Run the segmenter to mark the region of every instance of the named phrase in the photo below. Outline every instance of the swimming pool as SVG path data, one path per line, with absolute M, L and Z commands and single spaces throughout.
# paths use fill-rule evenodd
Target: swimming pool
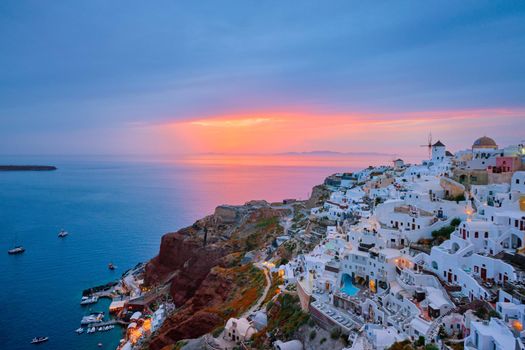
M 343 274 L 342 279 L 343 287 L 342 285 L 341 291 L 344 293 L 348 294 L 349 296 L 353 296 L 357 294 L 359 292 L 359 288 L 358 288 L 352 284 L 352 278 L 347 274 Z

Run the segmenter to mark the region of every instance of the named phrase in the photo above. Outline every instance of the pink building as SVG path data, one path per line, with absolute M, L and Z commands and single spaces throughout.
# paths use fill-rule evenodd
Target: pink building
M 514 156 L 504 156 L 496 158 L 496 165 L 488 168 L 489 172 L 496 173 L 501 173 L 514 172 L 520 169 L 522 164 L 521 162 L 521 158 Z

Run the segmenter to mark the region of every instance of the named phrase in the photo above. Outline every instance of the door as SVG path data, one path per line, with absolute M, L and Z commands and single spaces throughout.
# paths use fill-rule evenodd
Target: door
M 484 281 L 486 280 L 487 270 L 485 268 L 481 268 L 480 275 L 481 275 L 481 279 Z

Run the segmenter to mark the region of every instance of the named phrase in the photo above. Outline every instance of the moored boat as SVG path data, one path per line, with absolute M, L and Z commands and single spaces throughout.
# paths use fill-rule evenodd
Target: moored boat
M 74 331 L 78 334 L 82 334 L 84 331 L 85 330 L 81 327 L 77 329 Z
M 98 296 L 93 296 L 89 297 L 85 296 L 81 299 L 80 305 L 87 305 L 95 303 L 98 301 Z
M 83 317 L 81 321 L 81 325 L 86 325 L 94 323 L 98 323 L 102 322 L 104 316 L 104 312 L 97 312 L 93 313 L 90 313 L 92 314 Z
M 111 270 L 115 270 L 116 268 L 116 266 L 111 263 L 108 264 L 108 269 Z
M 69 233 L 63 229 L 59 232 L 58 237 L 61 238 L 66 237 Z

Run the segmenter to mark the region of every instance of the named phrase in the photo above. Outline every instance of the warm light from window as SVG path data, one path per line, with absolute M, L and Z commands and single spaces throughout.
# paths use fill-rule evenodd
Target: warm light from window
M 372 292 L 376 292 L 376 287 L 375 280 L 370 280 L 369 285 L 369 287 Z

